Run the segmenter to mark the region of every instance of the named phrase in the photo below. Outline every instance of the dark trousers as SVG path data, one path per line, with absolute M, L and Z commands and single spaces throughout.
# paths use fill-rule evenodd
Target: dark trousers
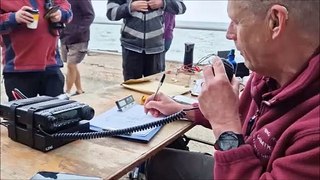
M 146 171 L 145 173 L 148 180 L 212 180 L 213 178 L 214 159 L 213 156 L 198 152 L 191 152 L 189 151 L 166 148 L 158 153 L 149 160 L 147 161 L 146 166 Z
M 123 60 L 122 64 L 124 80 L 134 79 L 138 79 L 147 76 L 155 74 L 161 72 L 161 70 L 160 53 L 155 54 L 151 54 L 139 53 L 122 48 L 122 56 Z
M 62 70 L 58 69 L 54 71 L 34 72 L 11 73 L 5 73 L 3 74 L 4 78 L 4 82 L 6 93 L 8 97 L 9 102 L 10 101 L 15 99 L 13 95 L 12 94 L 13 89 L 15 88 L 19 89 L 22 93 L 28 97 L 34 97 L 38 95 L 57 96 L 64 93 L 64 76 L 61 71 Z

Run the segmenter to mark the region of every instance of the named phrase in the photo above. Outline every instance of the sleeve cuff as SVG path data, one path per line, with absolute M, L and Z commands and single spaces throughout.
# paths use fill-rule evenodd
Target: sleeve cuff
M 195 113 L 194 115 L 194 119 L 195 123 L 211 129 L 211 126 L 208 120 L 205 118 L 200 110 L 201 109 L 197 109 L 193 112 Z M 195 107 L 199 107 L 198 103 L 193 103 L 192 106 Z
M 66 22 L 67 23 L 71 21 L 72 19 L 72 13 L 71 12 L 60 9 L 61 11 L 61 22 Z
M 128 6 L 127 6 L 129 14 L 131 15 L 132 14 L 131 7 L 132 0 L 131 0 L 128 2 Z
M 255 154 L 252 147 L 250 145 L 246 144 L 239 146 L 238 148 L 226 151 L 216 151 L 214 155 L 215 161 L 215 163 L 222 164 L 228 164 L 232 162 L 238 161 L 246 159 L 253 157 L 256 158 Z
M 15 14 L 16 13 L 10 13 L 9 18 L 9 24 L 13 27 L 15 27 L 19 25 L 20 24 L 16 21 Z

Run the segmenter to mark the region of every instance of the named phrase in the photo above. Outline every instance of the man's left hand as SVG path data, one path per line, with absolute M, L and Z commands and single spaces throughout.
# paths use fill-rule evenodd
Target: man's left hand
M 214 62 L 212 66 L 208 66 L 204 69 L 203 73 L 204 77 L 204 81 L 201 92 L 198 99 L 199 101 L 199 107 L 204 116 L 210 123 L 214 133 L 217 138 L 221 133 L 227 131 L 232 131 L 236 133 L 241 133 L 241 126 L 239 114 L 239 82 L 234 76 L 231 83 L 230 83 L 227 77 L 224 66 L 222 61 L 219 57 L 215 57 Z

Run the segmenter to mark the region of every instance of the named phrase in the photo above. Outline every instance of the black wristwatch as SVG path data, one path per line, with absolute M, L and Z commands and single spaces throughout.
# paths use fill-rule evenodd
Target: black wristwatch
M 216 142 L 215 141 L 214 148 L 217 150 L 224 151 L 237 148 L 238 147 L 243 144 L 244 144 L 244 138 L 242 134 L 237 134 L 231 131 L 226 131 L 221 134 Z

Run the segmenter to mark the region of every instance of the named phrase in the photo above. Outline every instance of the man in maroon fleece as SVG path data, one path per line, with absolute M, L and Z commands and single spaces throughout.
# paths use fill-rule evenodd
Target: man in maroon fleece
M 230 84 L 221 61 L 217 56 L 212 66 L 204 68 L 204 82 L 198 103 L 191 106 L 179 104 L 160 92 L 153 101 L 154 96 L 149 97 L 145 104 L 145 111 L 155 116 L 172 114 L 181 110 L 186 110 L 188 119 L 212 129 L 213 134 L 217 139 L 215 146 L 217 150 L 214 154 L 214 158 L 200 153 L 182 151 L 170 149 L 164 149 L 152 158 L 147 164 L 146 174 L 148 179 L 269 179 L 319 179 L 320 139 L 320 94 L 319 26 L 319 1 L 259 0 L 234 1 L 230 0 L 228 4 L 228 13 L 231 20 L 226 37 L 234 41 L 237 48 L 245 59 L 246 66 L 253 72 L 243 92 L 239 99 L 239 83 L 235 77 Z

